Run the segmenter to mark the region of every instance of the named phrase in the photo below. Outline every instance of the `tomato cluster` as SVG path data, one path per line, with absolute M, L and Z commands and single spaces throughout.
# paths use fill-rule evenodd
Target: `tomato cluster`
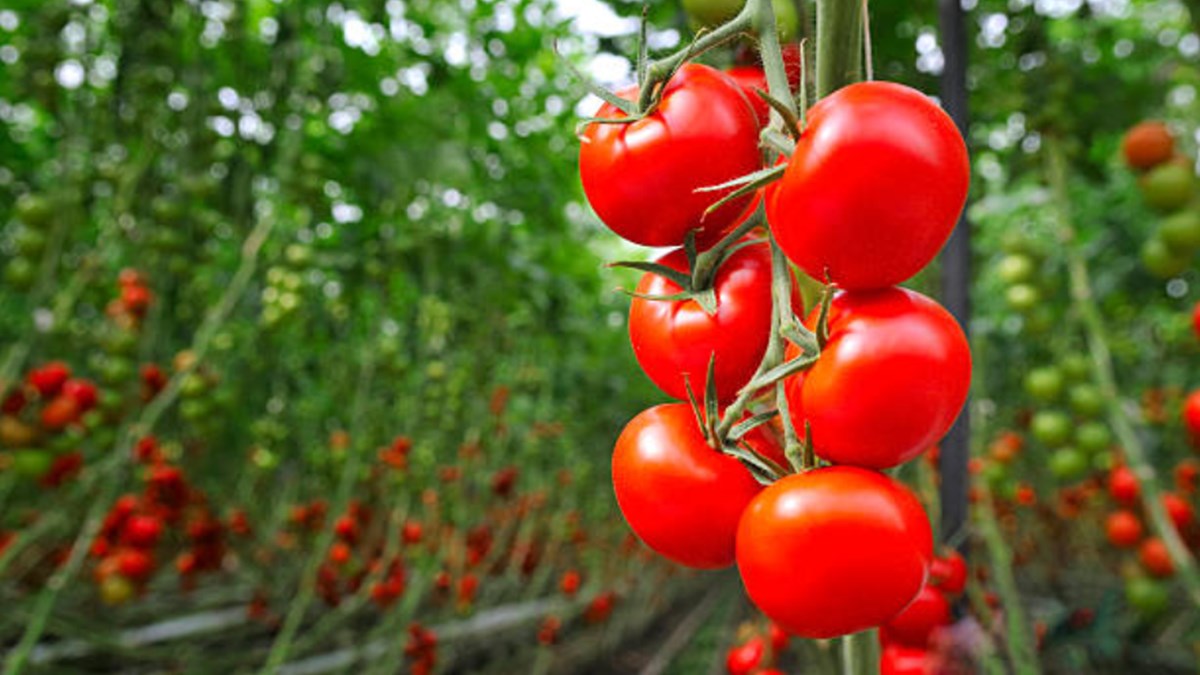
M 1197 180 L 1192 159 L 1176 151 L 1174 139 L 1165 124 L 1155 121 L 1144 121 L 1127 131 L 1122 143 L 1122 150 L 1127 166 L 1140 173 L 1138 184 L 1144 202 L 1155 211 L 1163 215 L 1152 236 L 1144 242 L 1141 252 L 1142 264 L 1154 275 L 1163 278 L 1175 277 L 1187 270 L 1200 246 L 1200 206 L 1195 202 Z
M 916 495 L 881 471 L 917 457 L 947 433 L 967 398 L 972 357 L 957 320 L 932 299 L 897 285 L 926 267 L 952 232 L 966 199 L 970 171 L 965 145 L 952 120 L 927 97 L 909 88 L 886 82 L 854 83 L 826 97 L 813 107 L 789 157 L 777 158 L 759 148 L 761 113 L 733 80 L 706 66 L 686 63 L 655 91 L 645 111 L 606 103 L 584 130 L 579 162 L 584 191 L 596 214 L 613 232 L 637 244 L 678 247 L 653 263 L 627 263 L 646 272 L 634 293 L 628 326 L 640 367 L 665 394 L 692 402 L 656 405 L 633 418 L 618 437 L 611 467 L 617 502 L 629 526 L 650 548 L 679 564 L 708 570 L 736 564 L 751 600 L 782 629 L 803 637 L 828 638 L 877 627 L 904 610 L 925 587 L 934 554 L 930 523 Z M 760 190 L 767 231 L 743 236 L 759 216 L 746 208 L 754 190 L 729 187 L 777 161 L 785 163 L 778 181 Z M 800 322 L 801 302 L 780 289 L 797 285 L 791 264 L 826 285 L 825 301 Z M 775 411 L 769 403 L 776 381 L 783 385 Z M 620 98 L 645 104 L 635 87 Z M 751 72 L 741 87 L 763 88 Z M 782 334 L 788 349 L 771 349 Z M 776 265 L 775 246 L 787 257 Z M 788 414 L 772 420 L 784 403 Z

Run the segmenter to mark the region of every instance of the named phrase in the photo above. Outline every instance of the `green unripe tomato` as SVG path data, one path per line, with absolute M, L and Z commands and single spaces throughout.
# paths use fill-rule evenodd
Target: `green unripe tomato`
M 1069 415 L 1057 410 L 1043 410 L 1035 414 L 1030 425 L 1031 432 L 1038 441 L 1049 447 L 1054 448 L 1065 446 L 1071 438 L 1073 430 L 1072 421 Z
M 1083 381 L 1087 379 L 1091 371 L 1091 360 L 1087 355 L 1080 353 L 1072 353 L 1067 355 L 1060 360 L 1059 367 L 1068 381 L 1075 382 Z
M 1084 452 L 1090 454 L 1101 452 L 1109 448 L 1112 442 L 1112 436 L 1107 426 L 1100 422 L 1091 421 L 1080 425 L 1075 431 L 1074 444 Z
M 1086 384 L 1072 386 L 1068 393 L 1068 400 L 1072 411 L 1083 417 L 1096 417 L 1104 411 L 1105 403 L 1103 395 L 1096 386 Z
M 1165 279 L 1177 276 L 1187 270 L 1190 264 L 1190 256 L 1181 256 L 1174 251 L 1161 239 L 1156 236 L 1146 240 L 1141 250 L 1141 260 L 1146 269 L 1154 276 Z
M 32 479 L 40 478 L 48 472 L 54 462 L 54 454 L 47 450 L 34 448 L 16 450 L 11 453 L 12 461 L 11 468 L 17 475 Z
M 1041 294 L 1037 287 L 1027 283 L 1019 283 L 1008 287 L 1005 292 L 1005 298 L 1008 305 L 1012 310 L 1023 313 L 1030 311 L 1041 301 Z
M 181 399 L 179 406 L 180 417 L 189 422 L 195 423 L 207 417 L 211 411 L 209 400 L 202 398 Z
M 49 200 L 43 196 L 32 194 L 25 194 L 18 199 L 15 205 L 15 214 L 18 220 L 31 228 L 41 229 L 49 224 L 53 215 L 53 208 Z
M 133 362 L 127 358 L 120 356 L 110 356 L 102 361 L 100 372 L 100 378 L 103 383 L 111 386 L 123 383 L 129 380 L 134 376 L 135 370 Z
M 1200 212 L 1189 210 L 1185 210 L 1173 214 L 1165 218 L 1160 225 L 1158 231 L 1158 237 L 1178 256 L 1188 255 L 1200 247 Z
M 1195 177 L 1191 168 L 1175 163 L 1165 163 L 1151 170 L 1140 179 L 1139 186 L 1144 200 L 1150 207 L 1163 212 L 1171 212 L 1184 207 L 1193 198 Z
M 208 383 L 204 377 L 197 373 L 193 372 L 186 377 L 181 384 L 180 389 L 180 395 L 184 398 L 195 398 L 201 396 L 208 388 Z
M 1009 285 L 1029 281 L 1033 278 L 1036 268 L 1034 260 L 1028 255 L 1020 253 L 1007 255 L 1000 260 L 996 268 L 997 275 L 1004 283 Z
M 47 236 L 43 231 L 24 226 L 17 229 L 13 237 L 13 241 L 19 255 L 30 258 L 36 257 L 44 252 L 47 242 Z
M 1057 400 L 1061 395 L 1064 385 L 1064 378 L 1062 373 L 1059 369 L 1052 366 L 1046 366 L 1033 369 L 1027 373 L 1024 382 L 1024 387 L 1027 393 L 1036 400 L 1044 402 L 1051 402 Z
M 1089 465 L 1087 456 L 1078 449 L 1069 447 L 1056 450 L 1051 454 L 1049 461 L 1049 469 L 1054 476 L 1061 480 L 1069 480 L 1081 477 L 1087 472 Z
M 1148 577 L 1139 576 L 1130 579 L 1126 582 L 1125 591 L 1126 602 L 1143 618 L 1152 618 L 1162 613 L 1169 607 L 1170 601 L 1169 591 L 1166 584 Z
M 683 7 L 695 28 L 705 27 L 712 28 L 733 18 L 742 8 L 745 0 L 682 0 Z M 772 0 L 776 23 L 776 31 L 781 42 L 789 42 L 794 39 L 798 26 L 798 14 L 793 0 Z
M 6 283 L 17 290 L 26 290 L 32 287 L 36 278 L 36 266 L 29 258 L 22 256 L 14 256 L 4 268 L 4 278 Z

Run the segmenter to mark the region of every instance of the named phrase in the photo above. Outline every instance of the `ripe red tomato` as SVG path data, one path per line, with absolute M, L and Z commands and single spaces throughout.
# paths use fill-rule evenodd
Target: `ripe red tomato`
M 1161 578 L 1172 576 L 1174 572 L 1174 565 L 1164 542 L 1159 537 L 1149 537 L 1143 541 L 1139 549 L 1139 559 L 1144 568 L 1153 576 Z
M 748 594 L 760 610 L 787 632 L 807 638 L 830 638 L 878 626 L 906 607 L 925 584 L 932 555 L 932 536 L 928 518 L 915 496 L 905 486 L 880 473 L 855 467 L 835 466 L 789 475 L 763 490 L 747 507 L 737 530 L 737 564 Z
M 906 608 L 881 627 L 881 639 L 890 643 L 898 643 L 916 647 L 926 648 L 935 629 L 951 624 L 951 610 L 950 605 L 943 593 L 935 587 L 926 585 Z
M 43 428 L 54 431 L 61 430 L 78 419 L 81 413 L 79 406 L 75 399 L 67 395 L 63 394 L 55 397 L 44 406 L 41 412 L 41 421 Z
M 87 412 L 96 406 L 98 394 L 95 384 L 89 380 L 81 378 L 67 380 L 62 387 L 62 394 L 74 400 L 81 412 Z
M 581 137 L 580 170 L 585 195 L 600 219 L 618 235 L 634 243 L 650 246 L 681 246 L 688 231 L 699 228 L 701 241 L 710 243 L 742 213 L 751 196 L 735 199 L 702 219 L 704 211 L 726 193 L 718 192 L 695 192 L 698 188 L 717 185 L 756 171 L 761 166 L 757 118 L 736 82 L 720 71 L 698 64 L 687 64 L 671 79 L 657 108 L 645 118 L 630 124 L 592 123 Z M 606 102 L 597 113 L 598 118 L 619 118 L 625 115 Z M 632 88 L 619 94 L 632 101 L 637 92 Z
M 635 297 L 630 306 L 629 333 L 635 356 L 647 376 L 668 395 L 684 401 L 687 397 L 685 381 L 689 381 L 697 399 L 703 398 L 710 359 L 715 355 L 715 376 L 719 401 L 731 402 L 739 391 L 754 375 L 766 349 L 770 335 L 772 304 L 770 247 L 765 241 L 741 248 L 725 261 L 717 271 L 714 287 L 717 297 L 717 312 L 710 317 L 695 300 L 651 300 Z M 683 290 L 672 281 L 656 274 L 646 273 L 638 284 L 637 293 L 668 296 Z M 657 262 L 687 273 L 686 256 L 681 249 L 669 253 Z M 797 293 L 793 298 L 793 310 L 802 311 L 802 301 Z
M 971 374 L 971 359 L 968 344 L 960 327 L 948 312 L 928 297 L 907 289 L 892 288 L 877 291 L 841 293 L 832 302 L 829 317 L 829 338 L 818 362 L 809 370 L 789 378 L 786 387 L 789 409 L 796 429 L 803 430 L 806 421 L 811 424 L 813 444 L 817 454 L 834 463 L 884 469 L 912 459 L 938 441 L 948 431 L 967 398 Z M 814 327 L 818 315 L 810 312 L 809 325 Z
M 736 531 L 741 513 L 762 487 L 739 461 L 710 447 L 706 442 L 689 404 L 664 404 L 643 411 L 626 426 L 617 441 L 613 457 L 612 472 L 617 502 L 629 526 L 649 547 L 675 562 L 695 568 L 720 568 L 733 564 Z
M 1131 168 L 1145 170 L 1167 161 L 1174 155 L 1174 139 L 1164 124 L 1158 121 L 1144 121 L 1129 129 L 1122 141 L 1122 151 L 1126 162 Z
M 768 91 L 769 89 L 765 73 L 762 68 L 755 66 L 736 66 L 725 71 L 730 77 L 736 81 L 754 110 L 760 126 L 765 127 L 769 122 L 771 108 L 767 102 L 757 95 L 756 90 Z
M 924 649 L 906 646 L 898 645 L 886 645 L 883 649 L 880 664 L 880 675 L 929 675 L 935 671 L 930 662 L 929 653 Z
M 70 377 L 71 373 L 69 366 L 60 361 L 54 361 L 45 364 L 38 368 L 32 370 L 28 373 L 27 380 L 30 386 L 34 388 L 42 398 L 49 398 L 55 396 Z
M 966 584 L 968 572 L 966 563 L 962 555 L 957 550 L 950 550 L 944 557 L 939 556 L 933 560 L 930 570 L 931 583 L 945 593 L 952 594 L 962 593 Z
M 866 82 L 849 85 L 817 103 L 808 113 L 808 123 L 776 191 L 767 201 L 768 221 L 786 255 L 818 281 L 828 278 L 845 289 L 881 288 L 903 282 L 929 263 L 947 240 L 964 205 L 969 182 L 969 164 L 965 145 L 953 121 L 924 94 L 908 87 L 888 82 Z
M 1132 548 L 1141 540 L 1143 533 L 1143 527 L 1139 518 L 1133 513 L 1127 510 L 1122 510 L 1111 513 L 1106 519 L 1105 526 L 1107 539 L 1116 548 Z
M 752 675 L 760 664 L 765 653 L 765 643 L 761 637 L 752 637 L 743 644 L 732 647 L 726 652 L 726 671 L 728 675 Z
M 1188 431 L 1194 442 L 1200 442 L 1200 388 L 1191 392 L 1186 399 L 1183 408 L 1183 420 Z
M 1193 330 L 1197 337 L 1200 338 L 1200 300 L 1193 306 L 1192 317 L 1192 322 Z
M 1132 470 L 1124 466 L 1119 466 L 1112 469 L 1108 478 L 1108 491 L 1113 500 L 1124 506 L 1133 506 L 1139 497 L 1140 491 L 1138 480 Z
M 1162 495 L 1162 503 L 1177 531 L 1184 532 L 1194 524 L 1196 519 L 1195 512 L 1193 508 L 1189 502 L 1178 495 L 1173 493 L 1167 492 Z

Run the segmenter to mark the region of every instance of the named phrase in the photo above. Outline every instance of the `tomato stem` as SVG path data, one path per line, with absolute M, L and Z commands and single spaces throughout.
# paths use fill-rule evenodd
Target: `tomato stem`
M 710 31 L 701 33 L 684 48 L 671 55 L 651 62 L 640 70 L 644 71 L 645 76 L 639 84 L 638 111 L 645 115 L 657 104 L 659 95 L 666 81 L 686 62 L 734 38 L 740 34 L 754 29 L 755 2 L 748 2 L 734 18 Z
M 817 97 L 822 98 L 842 87 L 860 80 L 863 43 L 862 20 L 863 3 L 844 0 L 817 0 L 817 40 L 816 49 L 817 65 Z

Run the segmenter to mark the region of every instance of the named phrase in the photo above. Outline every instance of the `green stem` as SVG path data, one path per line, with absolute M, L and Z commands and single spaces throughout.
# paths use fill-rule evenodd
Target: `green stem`
M 818 99 L 861 79 L 862 49 L 862 3 L 858 0 L 817 0 L 817 42 L 816 46 L 817 94 Z
M 846 636 L 842 638 L 841 646 L 842 650 L 842 675 L 875 675 L 879 673 L 879 665 L 880 659 L 877 647 L 878 643 L 875 630 L 868 630 Z
M 990 558 L 990 568 L 997 591 L 1003 605 L 1007 631 L 1004 642 L 1014 671 L 1017 675 L 1033 675 L 1040 672 L 1035 651 L 1033 638 L 1028 631 L 1030 625 L 1025 618 L 1013 571 L 1012 554 L 999 527 L 990 493 L 984 492 L 979 502 L 976 521 Z
M 747 6 L 757 3 L 755 27 L 759 36 L 761 60 L 767 80 L 769 92 L 773 98 L 785 104 L 794 116 L 798 114 L 795 99 L 790 89 L 777 31 L 773 7 L 770 0 L 755 0 L 755 2 L 747 2 Z M 781 116 L 772 110 L 770 128 L 780 129 Z
M 702 34 L 686 47 L 669 56 L 653 61 L 646 69 L 646 82 L 639 83 L 640 89 L 638 107 L 638 111 L 644 113 L 650 108 L 660 84 L 669 78 L 684 62 L 718 46 L 742 33 L 751 30 L 755 24 L 756 2 L 747 2 L 737 16 L 709 32 Z
M 1092 372 L 1094 380 L 1104 396 L 1108 421 L 1123 449 L 1126 461 L 1138 480 L 1142 504 L 1154 531 L 1166 545 L 1178 577 L 1182 582 L 1193 605 L 1200 606 L 1200 575 L 1193 557 L 1179 535 L 1166 511 L 1155 471 L 1133 420 L 1122 404 L 1103 318 L 1093 296 L 1087 264 L 1078 248 L 1072 245 L 1075 237 L 1065 161 L 1059 140 L 1049 136 L 1047 144 L 1047 171 L 1059 220 L 1058 236 L 1066 255 L 1071 296 L 1082 321 L 1092 362 Z

